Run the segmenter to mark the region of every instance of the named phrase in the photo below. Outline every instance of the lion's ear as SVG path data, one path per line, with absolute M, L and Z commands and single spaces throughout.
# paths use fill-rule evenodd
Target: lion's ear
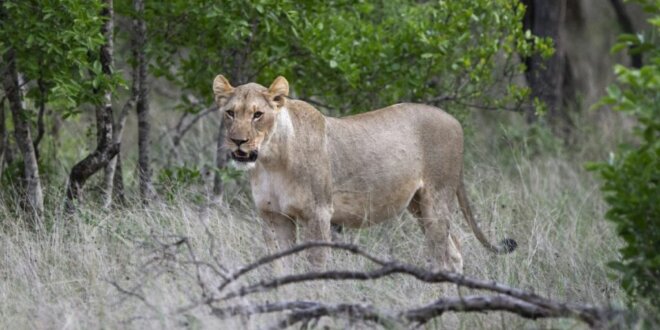
M 289 95 L 289 85 L 287 80 L 282 76 L 278 76 L 273 82 L 270 86 L 268 90 L 268 94 L 274 102 L 278 104 L 280 107 L 284 105 L 285 101 L 285 97 Z
M 221 107 L 228 97 L 232 94 L 234 89 L 226 78 L 222 75 L 217 75 L 213 82 L 213 89 L 215 100 Z

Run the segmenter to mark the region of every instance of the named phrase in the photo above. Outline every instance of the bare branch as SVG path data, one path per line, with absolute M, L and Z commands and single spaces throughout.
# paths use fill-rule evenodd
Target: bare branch
M 293 301 L 289 302 L 277 302 L 260 305 L 247 304 L 230 306 L 222 308 L 212 307 L 212 314 L 220 318 L 225 318 L 240 315 L 244 315 L 249 316 L 249 315 L 269 313 L 286 311 L 307 309 L 317 307 L 320 303 L 312 301 Z
M 195 116 L 190 119 L 186 123 L 184 119 L 188 116 L 183 116 L 180 120 L 176 127 L 175 135 L 173 137 L 173 143 L 176 148 L 179 145 L 181 140 L 186 133 L 201 119 L 206 116 L 217 111 L 219 106 L 213 105 L 201 111 L 194 115 Z
M 303 322 L 312 322 L 324 317 L 341 317 L 356 321 L 373 323 L 386 327 L 393 327 L 409 325 L 422 325 L 447 312 L 479 312 L 500 311 L 512 313 L 528 319 L 549 318 L 572 318 L 583 322 L 593 328 L 602 328 L 614 321 L 621 315 L 621 311 L 610 308 L 601 308 L 586 304 L 567 303 L 555 301 L 536 294 L 508 286 L 500 283 L 472 278 L 459 274 L 441 271 L 435 272 L 396 261 L 388 261 L 374 256 L 351 244 L 324 242 L 308 242 L 262 258 L 235 271 L 229 275 L 224 270 L 214 269 L 209 263 L 200 260 L 193 252 L 190 242 L 184 237 L 178 237 L 171 243 L 162 242 L 157 237 L 153 237 L 163 255 L 156 258 L 165 261 L 173 261 L 180 265 L 193 264 L 196 268 L 196 274 L 191 274 L 202 288 L 202 297 L 188 305 L 174 310 L 173 313 L 178 314 L 203 306 L 209 307 L 213 315 L 220 318 L 257 315 L 267 313 L 285 313 L 284 317 L 273 327 L 278 329 L 288 327 Z M 234 299 L 292 284 L 315 281 L 361 280 L 365 281 L 383 278 L 394 274 L 407 275 L 426 283 L 450 283 L 463 287 L 493 292 L 495 294 L 475 295 L 443 298 L 420 307 L 391 310 L 379 310 L 376 306 L 349 303 L 329 304 L 318 301 L 279 301 L 260 304 L 226 304 Z M 226 293 L 219 298 L 214 298 L 200 274 L 200 267 L 210 267 L 218 277 L 224 280 L 219 287 L 220 294 L 230 284 L 256 269 L 282 258 L 300 253 L 313 248 L 329 248 L 347 251 L 371 261 L 377 265 L 376 269 L 364 271 L 332 270 L 289 275 L 268 279 L 263 279 L 253 284 L 248 284 Z M 142 299 L 145 298 L 132 290 L 124 290 L 120 292 Z M 176 253 L 185 253 L 183 258 L 178 258 Z M 188 252 L 182 251 L 178 247 L 188 248 Z
M 293 312 L 288 315 L 273 328 L 278 329 L 284 329 L 303 321 L 308 321 L 318 319 L 324 316 L 334 316 L 345 315 L 352 319 L 373 322 L 385 326 L 385 327 L 390 326 L 393 320 L 389 317 L 375 310 L 372 306 L 359 304 L 348 304 L 326 305 L 318 303 L 315 307 Z
M 326 316 L 334 317 L 347 316 L 354 320 L 373 322 L 386 326 L 396 323 L 402 324 L 411 323 L 422 325 L 437 317 L 441 316 L 446 312 L 477 312 L 500 311 L 510 312 L 529 319 L 568 317 L 572 316 L 561 311 L 543 308 L 505 295 L 472 295 L 472 296 L 444 298 L 424 306 L 398 312 L 380 311 L 369 305 L 359 304 L 328 304 L 312 301 L 277 302 L 258 305 L 243 304 L 221 308 L 212 308 L 212 314 L 221 318 L 225 318 L 239 315 L 248 316 L 267 313 L 284 312 L 290 312 L 284 319 L 279 322 L 275 328 L 286 328 L 299 322 L 314 320 Z M 597 326 L 603 323 L 587 322 L 591 326 Z
M 308 249 L 326 247 L 348 251 L 354 254 L 358 254 L 379 265 L 386 265 L 388 262 L 373 256 L 363 251 L 357 245 L 342 243 L 320 242 L 307 242 L 295 246 L 287 250 L 266 256 L 258 260 L 239 269 L 229 276 L 229 280 L 225 281 L 219 288 L 220 292 L 229 284 L 245 274 L 255 269 L 279 259 L 295 254 L 297 254 Z
M 116 282 L 114 281 L 109 281 L 110 284 L 114 287 L 120 292 L 126 295 L 136 298 L 141 301 L 149 308 L 154 312 L 158 312 L 158 309 L 150 303 L 147 300 L 144 296 L 136 292 L 138 288 L 136 288 L 129 290 L 122 287 Z
M 300 100 L 306 102 L 310 104 L 318 107 L 323 108 L 329 111 L 337 111 L 338 113 L 342 113 L 349 108 L 345 107 L 337 108 L 335 108 L 324 103 L 310 98 L 297 98 Z
M 265 291 L 290 284 L 314 281 L 331 280 L 370 280 L 382 278 L 394 274 L 405 274 L 427 283 L 451 283 L 468 288 L 486 290 L 514 298 L 542 309 L 552 310 L 562 317 L 570 317 L 579 319 L 591 325 L 599 322 L 603 315 L 613 314 L 613 311 L 603 312 L 603 310 L 590 305 L 580 305 L 557 302 L 526 291 L 510 287 L 500 283 L 471 278 L 460 274 L 441 271 L 433 272 L 411 265 L 403 264 L 395 261 L 387 262 L 372 256 L 354 245 L 338 243 L 322 242 L 311 242 L 295 246 L 279 253 L 267 256 L 254 263 L 239 270 L 231 278 L 235 279 L 255 268 L 286 256 L 299 253 L 312 248 L 326 247 L 336 249 L 346 250 L 366 258 L 382 266 L 375 270 L 367 272 L 355 271 L 338 271 L 310 272 L 285 276 L 267 280 L 262 280 L 257 283 L 241 287 L 237 290 L 229 292 L 216 301 L 224 301 L 234 298 Z M 225 282 L 220 287 L 221 291 L 229 282 Z

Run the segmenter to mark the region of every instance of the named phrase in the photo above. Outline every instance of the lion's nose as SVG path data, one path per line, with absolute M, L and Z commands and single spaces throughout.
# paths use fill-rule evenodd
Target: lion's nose
M 246 139 L 235 139 L 231 138 L 231 142 L 232 140 L 238 147 L 242 146 L 240 145 L 249 141 Z

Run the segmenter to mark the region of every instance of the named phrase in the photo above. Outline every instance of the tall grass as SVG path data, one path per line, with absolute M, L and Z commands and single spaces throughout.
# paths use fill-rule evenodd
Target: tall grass
M 225 268 L 234 269 L 266 253 L 259 223 L 245 189 L 234 189 L 227 197 L 228 203 L 213 206 L 207 215 L 197 202 L 198 188 L 179 189 L 168 199 L 155 202 L 147 208 L 135 202 L 122 209 L 104 211 L 91 198 L 76 216 L 66 218 L 59 215 L 57 203 L 53 203 L 49 226 L 35 232 L 29 230 L 11 209 L 11 201 L 4 195 L 0 210 L 0 329 L 42 328 L 75 329 L 104 328 L 264 328 L 282 316 L 275 315 L 221 320 L 210 314 L 206 307 L 197 307 L 178 314 L 174 311 L 202 297 L 194 267 L 179 263 L 175 257 L 165 258 L 156 252 L 160 243 L 173 241 L 178 236 L 188 237 L 197 259 L 209 261 L 216 257 Z M 480 245 L 458 213 L 453 216 L 452 229 L 461 240 L 466 275 L 495 280 L 557 299 L 583 303 L 623 305 L 625 300 L 617 282 L 608 276 L 607 261 L 616 259 L 619 241 L 603 216 L 606 208 L 595 179 L 583 169 L 583 162 L 606 155 L 608 146 L 597 135 L 582 140 L 578 150 L 568 150 L 546 135 L 532 135 L 505 115 L 479 116 L 474 125 L 482 125 L 467 142 L 466 182 L 471 200 L 482 229 L 494 240 L 507 236 L 518 240 L 519 249 L 511 255 L 493 256 Z M 328 302 L 361 302 L 392 310 L 418 306 L 438 299 L 441 291 L 438 286 L 424 284 L 404 276 L 369 282 L 325 282 L 296 286 L 238 301 L 248 304 L 279 299 L 318 299 Z M 357 243 L 374 254 L 424 266 L 427 260 L 422 234 L 415 220 L 406 214 L 386 224 L 359 230 L 345 230 L 340 239 Z M 507 313 L 445 315 L 429 324 L 429 328 L 580 328 L 582 324 L 569 320 L 530 321 Z M 329 267 L 361 270 L 370 267 L 367 261 L 335 251 Z M 320 324 L 338 328 L 363 326 L 349 321 L 323 319 Z M 208 285 L 218 284 L 220 279 L 208 271 L 200 275 Z M 247 280 L 271 276 L 266 267 Z M 53 192 L 52 200 L 62 199 L 60 192 Z M 114 284 L 133 293 L 121 292 Z M 191 145 L 205 145 L 196 139 Z M 297 259 L 297 268 L 305 261 Z M 463 295 L 471 291 L 461 289 Z

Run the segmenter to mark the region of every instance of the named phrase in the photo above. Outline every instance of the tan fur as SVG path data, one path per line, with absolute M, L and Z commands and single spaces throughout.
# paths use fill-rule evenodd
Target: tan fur
M 379 223 L 396 216 L 407 209 L 418 218 L 426 237 L 426 241 L 436 267 L 461 272 L 463 265 L 459 242 L 450 232 L 449 218 L 455 207 L 454 199 L 458 196 L 462 211 L 479 240 L 494 252 L 509 252 L 506 247 L 493 247 L 474 223 L 462 182 L 463 150 L 463 133 L 459 121 L 440 109 L 422 104 L 398 104 L 382 109 L 343 118 L 326 117 L 307 103 L 286 98 L 289 89 L 287 81 L 279 76 L 269 88 L 252 83 L 233 88 L 223 76 L 217 76 L 212 87 L 224 117 L 223 124 L 228 131 L 226 145 L 231 152 L 259 153 L 249 174 L 254 201 L 264 222 L 264 236 L 272 250 L 285 248 L 295 243 L 296 225 L 301 225 L 302 240 L 330 241 L 330 222 L 349 227 L 361 227 Z M 311 253 L 310 260 L 317 265 L 325 262 L 327 251 L 319 248 Z M 261 118 L 255 119 L 255 112 L 262 112 Z M 238 146 L 234 141 L 247 141 Z

